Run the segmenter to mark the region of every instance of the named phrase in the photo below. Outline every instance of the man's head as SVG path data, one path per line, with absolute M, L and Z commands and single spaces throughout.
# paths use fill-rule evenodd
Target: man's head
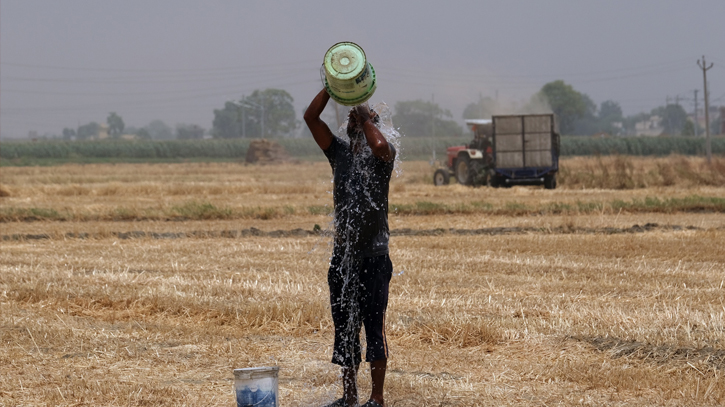
M 351 108 L 348 115 L 347 134 L 351 141 L 362 141 L 364 137 L 363 125 L 366 120 L 371 119 L 375 124 L 379 123 L 380 119 L 379 115 L 365 103 Z

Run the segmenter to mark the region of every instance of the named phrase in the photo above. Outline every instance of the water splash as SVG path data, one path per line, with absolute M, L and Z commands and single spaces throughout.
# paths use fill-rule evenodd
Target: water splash
M 381 101 L 373 105 L 370 109 L 377 113 L 380 118 L 380 122 L 376 124 L 378 128 L 386 139 L 396 150 L 396 155 L 394 161 L 394 169 L 396 178 L 402 176 L 401 159 L 403 153 L 401 143 L 402 136 L 394 126 L 392 120 L 392 110 L 385 102 Z M 344 140 L 349 143 L 350 139 L 347 133 L 348 121 L 347 117 L 337 130 L 337 135 Z M 368 154 L 372 154 L 370 148 L 365 143 L 364 148 L 364 153 Z M 350 110 L 355 109 L 353 106 Z
M 396 177 L 400 177 L 402 175 L 401 160 L 402 155 L 401 140 L 402 136 L 393 125 L 392 118 L 392 111 L 385 102 L 380 102 L 371 107 L 380 117 L 380 123 L 378 127 L 388 142 L 393 145 L 396 151 L 394 166 Z

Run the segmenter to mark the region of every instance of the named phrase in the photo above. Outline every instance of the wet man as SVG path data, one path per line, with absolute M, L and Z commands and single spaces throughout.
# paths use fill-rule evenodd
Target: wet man
M 332 315 L 335 328 L 335 338 L 332 362 L 342 367 L 343 397 L 329 405 L 335 407 L 358 406 L 356 378 L 361 359 L 360 330 L 364 324 L 366 336 L 366 360 L 371 366 L 372 389 L 370 398 L 362 407 L 384 406 L 383 390 L 388 356 L 388 349 L 385 334 L 385 315 L 387 307 L 389 283 L 392 275 L 392 264 L 388 255 L 389 230 L 387 221 L 389 184 L 396 152 L 394 147 L 387 142 L 377 125 L 381 118 L 365 104 L 352 108 L 349 113 L 347 131 L 349 143 L 334 135 L 320 116 L 330 98 L 324 88 L 313 100 L 305 113 L 304 118 L 315 140 L 328 159 L 332 168 L 334 184 L 335 234 L 333 254 L 328 274 Z

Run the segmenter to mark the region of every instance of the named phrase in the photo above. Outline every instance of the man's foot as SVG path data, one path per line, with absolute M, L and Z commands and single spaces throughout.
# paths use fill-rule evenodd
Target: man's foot
M 383 405 L 372 399 L 370 399 L 364 404 L 360 407 L 383 407 Z
M 323 407 L 348 407 L 348 404 L 346 403 L 344 398 L 340 398 L 329 404 Z M 357 407 L 357 403 L 354 405 Z

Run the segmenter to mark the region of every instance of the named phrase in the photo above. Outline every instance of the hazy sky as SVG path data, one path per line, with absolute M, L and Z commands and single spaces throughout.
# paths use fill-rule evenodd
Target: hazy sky
M 562 79 L 588 95 L 598 104 L 609 99 L 619 102 L 627 115 L 650 110 L 677 96 L 687 111 L 693 111 L 693 89 L 698 89 L 702 107 L 702 74 L 695 61 L 703 55 L 716 66 L 708 72 L 712 105 L 725 104 L 725 0 L 640 0 L 440 1 L 350 1 L 52 0 L 1 0 L 0 5 L 0 138 L 26 137 L 29 130 L 52 134 L 92 121 L 103 122 L 112 110 L 123 116 L 126 125 L 143 126 L 158 118 L 170 125 L 193 123 L 210 129 L 214 110 L 257 89 L 281 88 L 293 95 L 298 116 L 320 88 L 319 70 L 325 51 L 339 40 L 360 43 L 377 72 L 378 89 L 371 102 L 384 101 L 393 106 L 397 100 L 433 99 L 460 120 L 464 107 L 482 96 L 498 97 L 505 104 L 526 100 L 547 81 Z

